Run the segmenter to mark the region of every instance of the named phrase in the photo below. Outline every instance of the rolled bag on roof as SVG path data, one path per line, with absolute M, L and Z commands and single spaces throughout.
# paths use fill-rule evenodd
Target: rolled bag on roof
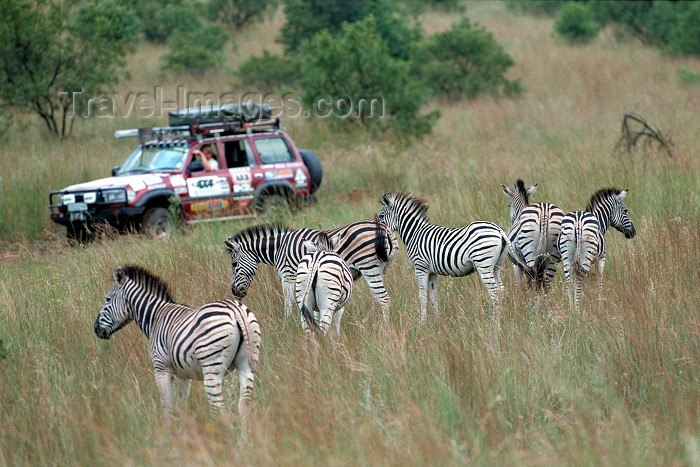
M 206 106 L 192 107 L 168 113 L 170 126 L 192 125 L 197 123 L 202 124 L 228 122 L 251 122 L 259 120 L 268 119 L 271 117 L 271 110 L 268 104 L 261 105 L 251 102 L 243 104 L 228 104 L 220 106 Z

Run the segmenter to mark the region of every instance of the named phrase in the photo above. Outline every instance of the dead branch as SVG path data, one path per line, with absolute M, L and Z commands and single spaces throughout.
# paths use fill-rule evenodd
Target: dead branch
M 649 125 L 643 117 L 637 114 L 631 114 L 629 113 L 624 115 L 621 131 L 622 133 L 615 146 L 615 152 L 619 154 L 625 153 L 631 156 L 635 150 L 641 149 L 645 155 L 655 149 L 662 150 L 669 157 L 674 157 L 674 145 L 669 134 L 665 134 Z

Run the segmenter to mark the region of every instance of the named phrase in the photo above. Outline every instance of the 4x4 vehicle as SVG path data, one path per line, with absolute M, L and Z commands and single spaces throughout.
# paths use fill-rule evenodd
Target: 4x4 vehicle
M 121 231 L 138 231 L 169 236 L 175 224 L 174 214 L 187 223 L 223 220 L 259 215 L 274 206 L 281 206 L 285 209 L 295 208 L 313 201 L 322 178 L 322 169 L 317 156 L 309 150 L 298 150 L 290 137 L 280 127 L 278 118 L 269 118 L 270 112 L 266 106 L 230 106 L 194 108 L 169 113 L 169 127 L 116 131 L 115 137 L 140 137 L 141 143 L 126 159 L 122 165 L 112 169 L 112 177 L 74 185 L 49 193 L 49 205 L 51 220 L 66 226 L 68 239 L 87 240 L 99 225 L 108 225 Z M 193 152 L 209 144 L 219 167 L 216 171 L 206 171 Z

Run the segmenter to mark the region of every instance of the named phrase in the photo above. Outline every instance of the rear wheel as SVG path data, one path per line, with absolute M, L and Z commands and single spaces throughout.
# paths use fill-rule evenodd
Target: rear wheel
M 147 210 L 142 218 L 141 229 L 142 233 L 152 236 L 166 238 L 171 238 L 174 227 L 173 218 L 171 214 L 167 209 L 160 207 L 155 207 Z
M 291 210 L 286 197 L 279 195 L 268 195 L 263 198 L 258 207 L 258 212 L 264 215 L 268 218 L 274 221 L 279 221 L 288 216 Z

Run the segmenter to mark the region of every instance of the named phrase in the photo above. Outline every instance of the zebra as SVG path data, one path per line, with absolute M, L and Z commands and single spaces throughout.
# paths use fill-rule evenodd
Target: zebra
M 487 289 L 491 300 L 498 311 L 499 295 L 503 287 L 500 280 L 500 270 L 510 248 L 508 239 L 504 231 L 496 224 L 484 221 L 477 221 L 459 228 L 448 228 L 430 223 L 426 213 L 428 206 L 426 200 L 404 193 L 386 193 L 380 198 L 383 206 L 377 217 L 378 221 L 383 223 L 400 235 L 405 245 L 408 256 L 412 264 L 418 288 L 420 305 L 421 323 L 426 322 L 426 310 L 427 298 L 429 294 L 436 316 L 438 312 L 437 287 L 437 275 L 457 277 L 466 276 L 476 270 Z
M 231 289 L 234 296 L 240 299 L 244 298 L 257 271 L 258 263 L 274 265 L 281 280 L 285 302 L 285 316 L 291 316 L 295 299 L 294 290 L 298 263 L 305 252 L 303 242 L 309 240 L 313 241 L 320 235 L 320 231 L 306 228 L 294 230 L 280 224 L 266 224 L 247 228 L 223 242 L 231 255 L 232 281 Z M 392 231 L 380 223 L 373 220 L 363 220 L 332 230 L 324 231 L 336 244 L 335 250 L 346 262 L 350 268 L 354 281 L 361 276 L 366 280 L 375 299 L 381 306 L 383 319 L 387 323 L 389 315 L 390 298 L 384 286 L 383 278 L 398 249 L 398 242 Z
M 579 302 L 583 292 L 583 281 L 593 265 L 597 262 L 598 289 L 599 300 L 602 299 L 602 288 L 603 272 L 605 264 L 606 248 L 604 236 L 609 226 L 613 227 L 624 234 L 627 239 L 633 238 L 636 234 L 636 230 L 629 216 L 627 207 L 622 203 L 628 193 L 628 189 L 622 190 L 615 188 L 606 188 L 598 191 L 591 197 L 585 211 L 577 211 L 569 213 L 563 218 L 561 231 L 558 238 L 557 246 L 563 261 L 569 299 L 579 310 Z
M 304 246 L 308 252 L 301 259 L 298 266 L 296 278 L 296 298 L 300 310 L 302 326 L 307 336 L 311 331 L 310 326 L 319 330 L 325 335 L 333 321 L 334 333 L 335 337 L 339 337 L 340 331 L 340 322 L 344 311 L 344 307 L 352 294 L 353 280 L 350 269 L 344 260 L 331 249 L 335 247 L 325 233 L 321 233 L 315 241 L 304 241 Z
M 557 264 L 561 259 L 557 247 L 557 240 L 561 227 L 561 221 L 564 216 L 564 211 L 552 203 L 537 203 L 529 204 L 529 197 L 537 189 L 538 183 L 526 189 L 523 181 L 518 179 L 513 190 L 501 184 L 504 193 L 510 197 L 509 209 L 512 225 L 508 233 L 512 249 L 509 257 L 513 263 L 518 285 L 523 285 L 523 273 L 527 276 L 528 287 L 534 278 L 538 292 L 547 292 L 556 271 Z
M 222 385 L 224 376 L 229 370 L 236 369 L 240 383 L 239 412 L 245 427 L 249 417 L 249 405 L 254 385 L 256 368 L 259 361 L 261 340 L 259 324 L 251 310 L 240 302 L 229 300 L 218 301 L 194 308 L 174 302 L 167 284 L 144 268 L 132 264 L 116 268 L 113 274 L 115 284 L 106 296 L 105 303 L 94 324 L 94 331 L 98 338 L 107 339 L 130 322 L 134 320 L 149 340 L 156 384 L 160 393 L 162 407 L 166 413 L 170 412 L 177 391 L 179 405 L 188 399 L 192 379 L 203 381 L 212 412 L 223 409 Z

